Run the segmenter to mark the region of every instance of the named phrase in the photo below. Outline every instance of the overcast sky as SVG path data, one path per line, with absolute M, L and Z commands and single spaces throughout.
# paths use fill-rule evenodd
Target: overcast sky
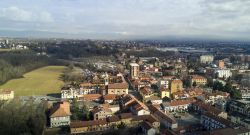
M 109 39 L 118 38 L 155 37 L 188 37 L 234 39 L 250 39 L 250 0 L 0 0 L 0 31 L 8 32 L 9 31 L 28 31 L 41 32 L 46 35 L 46 33 L 60 33 L 61 35 L 79 38 L 105 38 Z

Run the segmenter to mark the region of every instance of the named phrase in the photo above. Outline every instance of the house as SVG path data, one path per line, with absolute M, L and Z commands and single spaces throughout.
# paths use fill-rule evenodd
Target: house
M 161 123 L 162 124 L 168 129 L 175 129 L 179 126 L 178 125 L 175 119 L 170 117 L 170 115 L 168 115 L 162 111 L 158 108 L 152 105 L 150 105 L 149 107 L 148 105 L 149 110 L 150 110 L 152 115 L 156 117 Z
M 140 126 L 142 130 L 143 135 L 155 135 L 156 134 L 156 130 L 149 122 L 145 121 L 141 123 Z
M 92 115 L 94 120 L 104 119 L 110 116 L 112 116 L 112 110 L 106 107 L 95 107 L 91 112 Z
M 102 96 L 101 94 L 86 94 L 88 95 L 83 95 L 80 97 L 78 97 L 79 100 L 90 101 L 100 101 Z
M 145 115 L 150 114 L 150 111 L 149 111 L 147 106 L 137 99 L 132 95 L 128 94 L 129 95 L 124 96 L 121 101 L 122 103 L 122 109 L 124 110 L 128 109 L 129 110 L 135 115 Z
M 9 100 L 14 98 L 14 91 L 6 90 L 1 90 L 0 93 L 0 100 Z
M 204 77 L 199 75 L 193 75 L 191 76 L 190 77 L 190 86 L 195 86 L 193 85 L 200 86 L 205 86 L 207 83 L 207 78 Z
M 160 92 L 160 96 L 162 99 L 166 97 L 169 98 L 170 98 L 170 95 L 171 91 L 170 90 L 163 87 L 160 87 L 159 92 Z
M 80 94 L 80 89 L 71 85 L 67 85 L 69 86 L 65 86 L 61 88 L 61 98 L 64 99 L 70 99 L 77 98 Z
M 139 92 L 141 96 L 143 99 L 144 101 L 147 97 L 148 99 L 151 95 L 152 97 L 153 92 L 152 92 L 150 87 L 143 87 L 141 88 L 140 88 Z
M 145 102 L 151 102 L 153 105 L 158 104 L 158 105 L 162 103 L 162 99 L 157 96 L 151 96 L 147 98 L 145 98 Z
M 128 94 L 128 84 L 125 82 L 121 82 L 123 83 L 117 83 L 109 84 L 108 87 L 108 94 L 114 94 L 119 95 Z
M 212 106 L 201 101 L 195 101 L 197 102 L 193 102 L 191 108 L 198 113 L 203 114 L 207 112 L 209 112 L 215 115 L 216 116 L 221 117 L 225 119 L 227 119 L 227 113 Z
M 248 117 L 250 116 L 250 101 L 244 100 L 233 100 L 229 102 L 229 111 L 232 112 L 238 113 Z
M 216 76 L 219 78 L 228 79 L 226 78 L 232 77 L 232 73 L 230 69 L 218 69 L 214 70 L 215 77 Z
M 222 100 L 224 100 L 228 99 L 228 98 L 230 94 L 226 92 L 216 91 L 212 93 L 206 93 L 205 96 L 205 103 L 209 103 L 209 104 L 213 105 L 218 102 Z
M 71 114 L 70 110 L 70 106 L 69 102 L 63 101 L 64 102 L 60 102 L 60 103 L 55 105 L 50 111 L 50 127 L 58 127 L 70 125 L 70 118 Z
M 159 82 L 157 84 L 158 88 L 162 87 L 166 89 L 170 88 L 169 87 L 169 84 L 170 80 L 165 79 L 161 79 L 157 81 Z
M 104 103 L 109 103 L 109 104 L 114 102 L 117 98 L 117 95 L 113 94 L 106 94 L 108 95 L 104 95 L 103 98 Z
M 187 99 L 185 100 L 173 100 L 170 102 L 166 102 L 162 104 L 163 110 L 167 112 L 183 111 L 187 111 L 190 106 L 191 106 L 192 101 L 191 99 Z
M 131 119 L 131 123 L 133 126 L 137 126 L 141 124 L 139 123 L 145 122 L 145 121 L 150 123 L 151 124 L 153 128 L 158 129 L 159 129 L 160 125 L 160 123 L 158 119 L 154 116 L 151 114 L 149 115 L 134 116 L 133 117 L 132 121 Z
M 183 82 L 179 79 L 175 79 L 171 81 L 171 87 L 170 85 L 171 94 L 177 92 L 178 91 L 182 91 L 183 87 Z
M 70 130 L 71 134 L 85 133 L 90 132 L 104 131 L 110 129 L 110 125 L 109 127 L 108 123 L 106 119 L 100 119 L 100 120 L 84 121 L 77 121 L 71 122 L 70 126 Z
M 207 112 L 201 115 L 201 117 L 200 122 L 205 129 L 210 131 L 216 129 L 227 128 L 232 126 L 232 123 L 226 119 L 225 119 L 221 117 L 219 117 L 209 112 Z
M 200 58 L 200 62 L 204 64 L 211 64 L 213 61 L 214 60 L 214 56 L 212 55 L 201 55 Z
M 213 131 L 209 131 L 199 132 L 201 133 L 196 135 L 248 135 L 250 134 L 250 130 L 242 127 L 237 127 L 235 128 L 228 128 L 214 129 Z

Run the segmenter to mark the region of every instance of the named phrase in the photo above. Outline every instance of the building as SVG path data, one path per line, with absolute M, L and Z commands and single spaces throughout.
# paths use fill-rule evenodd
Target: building
M 50 111 L 50 127 L 58 127 L 70 125 L 70 118 L 71 114 L 70 109 L 70 103 L 65 101 L 61 102 L 55 105 Z
M 229 111 L 232 112 L 238 113 L 248 117 L 250 116 L 250 101 L 244 100 L 231 100 L 229 103 Z
M 61 98 L 64 99 L 70 99 L 77 98 L 80 93 L 79 94 L 80 90 L 70 85 L 69 85 L 67 86 L 62 87 L 61 92 Z
M 117 96 L 118 95 L 112 94 L 106 94 L 108 95 L 104 95 L 103 98 L 104 103 L 108 103 L 111 104 L 112 103 L 116 100 Z
M 201 117 L 200 122 L 205 129 L 210 131 L 216 129 L 227 128 L 232 126 L 232 123 L 229 121 L 223 118 L 217 116 L 209 112 L 207 112 L 201 115 Z
M 224 69 L 225 67 L 224 60 L 219 60 L 218 62 L 218 66 L 220 69 Z
M 213 63 L 214 57 L 213 55 L 204 55 L 200 56 L 200 62 L 204 64 L 209 64 Z
M 245 128 L 240 127 L 236 127 L 234 128 L 228 128 L 216 129 L 212 131 L 205 131 L 199 134 L 195 134 L 198 135 L 248 135 L 250 134 L 250 130 Z
M 157 84 L 158 88 L 162 87 L 166 89 L 169 89 L 169 81 L 171 80 L 162 79 L 160 80 L 159 80 Z
M 130 75 L 132 79 L 134 79 L 139 77 L 139 65 L 136 63 L 130 63 Z
M 223 78 L 226 79 L 230 77 L 232 77 L 232 73 L 230 69 L 216 69 L 214 72 L 215 76 L 219 78 Z
M 195 111 L 200 114 L 205 114 L 203 113 L 209 112 L 216 116 L 226 119 L 227 119 L 227 112 L 225 112 L 214 107 L 201 101 L 195 101 L 197 102 L 193 102 L 191 108 Z
M 128 94 L 128 84 L 125 82 L 121 83 L 117 83 L 109 84 L 108 87 L 108 94 L 114 94 L 119 95 Z
M 150 97 L 151 95 L 152 97 L 153 92 L 152 92 L 150 87 L 144 87 L 140 88 L 139 92 L 143 100 L 145 100 L 145 99 Z
M 166 102 L 162 104 L 162 107 L 165 112 L 169 112 L 182 111 L 187 111 L 190 106 L 191 106 L 192 100 L 186 99 L 188 100 L 173 100 L 170 102 Z
M 183 89 L 183 82 L 179 79 L 175 79 L 171 81 L 171 85 L 170 90 L 171 90 L 171 94 L 176 92 L 184 90 Z
M 70 130 L 71 134 L 85 133 L 90 132 L 104 131 L 110 129 L 110 125 L 109 127 L 107 120 L 106 119 L 102 119 L 102 120 L 85 121 L 76 121 L 71 123 L 70 126 Z
M 143 135 L 155 135 L 156 134 L 156 130 L 149 122 L 145 121 L 141 123 L 140 126 L 142 130 Z
M 191 76 L 190 77 L 190 86 L 194 86 L 194 84 L 197 86 L 205 86 L 207 83 L 207 78 L 204 77 L 199 75 L 193 75 Z
M 104 119 L 110 116 L 112 116 L 112 110 L 108 108 L 104 107 L 95 107 L 91 112 L 92 115 L 94 120 Z
M 170 129 L 174 129 L 178 128 L 178 125 L 175 119 L 171 117 L 162 111 L 158 108 L 152 105 L 150 105 L 149 108 L 151 112 L 151 114 L 157 118 L 161 123 L 162 124 L 166 127 L 164 128 Z
M 168 89 L 163 88 L 165 87 L 161 87 L 159 93 L 160 91 L 160 96 L 162 99 L 166 97 L 169 98 L 170 98 L 170 93 L 172 92 Z
M 1 90 L 0 93 L 0 100 L 9 100 L 14 98 L 14 91 L 6 90 Z

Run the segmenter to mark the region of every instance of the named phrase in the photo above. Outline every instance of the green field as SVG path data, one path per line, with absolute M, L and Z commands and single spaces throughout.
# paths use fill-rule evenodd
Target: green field
M 15 91 L 15 96 L 21 96 L 38 95 L 42 95 L 59 93 L 60 92 L 60 88 L 62 87 L 64 83 L 60 80 L 60 76 L 65 68 L 64 66 L 46 66 L 48 67 L 43 67 L 24 74 L 23 78 L 15 79 L 13 79 L 2 85 L 0 85 L 0 89 L 4 89 L 13 90 Z

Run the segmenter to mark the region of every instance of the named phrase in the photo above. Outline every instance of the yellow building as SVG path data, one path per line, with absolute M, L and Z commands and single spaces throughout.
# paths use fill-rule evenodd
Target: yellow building
M 128 84 L 126 83 L 115 83 L 113 84 L 109 84 L 108 87 L 108 94 L 112 94 L 119 95 L 128 94 Z
M 178 91 L 182 91 L 183 87 L 183 82 L 179 79 L 175 79 L 171 81 L 171 85 L 170 89 L 171 87 L 170 91 L 171 89 L 171 94 L 177 92 Z
M 165 96 L 166 97 L 170 98 L 170 90 L 163 87 L 161 87 L 160 90 L 160 96 L 162 100 Z
M 191 75 L 191 81 L 190 82 L 192 87 L 195 81 L 196 85 L 197 86 L 203 86 L 207 84 L 207 78 L 206 78 L 202 76 L 197 75 L 193 75 L 192 77 Z

